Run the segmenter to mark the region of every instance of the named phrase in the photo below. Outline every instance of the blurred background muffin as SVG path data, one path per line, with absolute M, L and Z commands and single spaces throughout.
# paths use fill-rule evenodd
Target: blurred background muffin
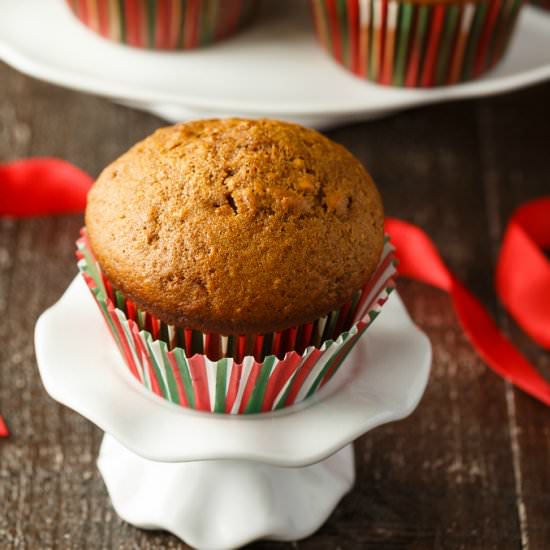
M 322 45 L 333 58 L 357 76 L 385 85 L 416 87 L 427 87 L 447 85 L 474 79 L 492 68 L 505 55 L 523 0 L 484 0 L 468 1 L 446 0 L 310 0 L 316 32 Z
M 151 1 L 129 0 L 66 0 L 72 11 L 81 22 L 93 31 L 110 40 L 131 46 L 156 49 L 191 49 L 216 42 L 232 35 L 248 23 L 252 18 L 257 7 L 258 0 L 155 0 Z

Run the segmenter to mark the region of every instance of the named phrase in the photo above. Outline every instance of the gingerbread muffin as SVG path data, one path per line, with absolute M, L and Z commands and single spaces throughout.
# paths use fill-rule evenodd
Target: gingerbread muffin
M 243 334 L 271 332 L 310 322 L 344 303 L 372 276 L 381 256 L 384 241 L 382 204 L 377 190 L 364 168 L 348 151 L 314 131 L 290 124 L 268 120 L 255 121 L 230 119 L 193 122 L 158 130 L 104 170 L 90 192 L 86 214 L 86 225 L 92 249 L 107 278 L 130 299 L 165 322 L 207 332 Z
M 150 341 L 162 341 L 161 352 L 190 357 L 198 354 L 213 362 L 228 358 L 240 365 L 250 355 L 258 365 L 270 358 L 276 360 L 329 346 L 350 330 L 381 304 L 380 294 L 387 291 L 392 272 L 384 242 L 382 202 L 374 183 L 359 161 L 349 151 L 313 130 L 273 120 L 226 119 L 197 121 L 161 129 L 128 151 L 102 172 L 89 194 L 85 218 L 86 228 L 80 247 L 88 280 L 97 295 L 104 294 L 103 312 L 109 317 L 109 303 L 130 323 L 128 333 L 147 332 Z M 171 365 L 170 355 L 156 360 L 157 364 Z M 117 332 L 117 319 L 111 318 L 111 330 Z

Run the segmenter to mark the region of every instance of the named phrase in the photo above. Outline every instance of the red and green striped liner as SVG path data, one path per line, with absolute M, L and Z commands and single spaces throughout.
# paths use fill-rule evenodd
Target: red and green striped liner
M 477 2 L 409 2 L 394 0 L 310 0 L 317 35 L 322 45 L 339 63 L 358 76 L 385 85 L 413 87 L 430 87 L 453 84 L 476 78 L 494 66 L 504 55 L 524 0 L 481 0 Z
M 550 0 L 531 0 L 531 4 L 532 4 L 538 7 L 548 10 L 550 10 Z
M 314 394 L 330 380 L 359 338 L 378 314 L 394 287 L 395 261 L 391 244 L 387 240 L 381 261 L 374 275 L 351 303 L 315 322 L 268 335 L 226 337 L 182 329 L 164 324 L 153 316 L 138 309 L 110 286 L 94 257 L 84 231 L 77 243 L 78 266 L 100 309 L 114 339 L 132 375 L 149 390 L 175 404 L 203 411 L 231 414 L 243 414 L 264 412 L 291 406 Z M 343 318 L 351 320 L 349 328 L 344 329 Z M 232 337 L 233 348 L 223 344 Z M 271 341 L 271 349 L 265 346 L 266 339 Z M 194 346 L 202 346 L 202 352 L 196 351 Z
M 136 47 L 156 49 L 191 49 L 215 42 L 234 34 L 251 19 L 254 13 L 258 0 L 66 0 L 73 12 L 84 25 L 104 37 L 113 41 Z

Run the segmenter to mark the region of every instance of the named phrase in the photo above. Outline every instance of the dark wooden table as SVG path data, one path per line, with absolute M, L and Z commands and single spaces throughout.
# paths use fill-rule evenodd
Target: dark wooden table
M 400 291 L 416 322 L 428 333 L 434 348 L 433 370 L 427 392 L 416 412 L 409 419 L 377 429 L 356 443 L 357 483 L 317 534 L 299 543 L 256 543 L 253 549 L 354 550 L 372 548 L 550 549 L 550 409 L 519 392 L 488 370 L 472 349 L 458 325 L 446 294 L 416 283 L 400 281 Z M 141 531 L 122 522 L 114 512 L 95 462 L 102 433 L 88 421 L 53 401 L 45 392 L 38 376 L 33 349 L 33 328 L 38 315 L 59 297 L 76 272 L 73 244 L 82 223 L 81 215 L 20 220 L 0 219 L 0 411 L 7 417 L 13 436 L 0 442 L 0 549 L 91 548 L 185 548 L 176 538 L 166 533 Z M 351 149 L 364 162 L 381 188 L 388 213 L 418 223 L 432 235 L 452 269 L 482 299 L 502 328 L 542 371 L 550 374 L 550 357 L 517 329 L 496 302 L 492 284 L 495 261 L 506 220 L 521 201 L 550 193 L 550 83 L 504 96 L 426 107 L 381 120 L 333 130 L 328 135 Z M 100 99 L 37 82 L 0 64 L 0 161 L 36 155 L 55 155 L 69 160 L 93 174 L 137 141 L 164 123 L 159 119 Z

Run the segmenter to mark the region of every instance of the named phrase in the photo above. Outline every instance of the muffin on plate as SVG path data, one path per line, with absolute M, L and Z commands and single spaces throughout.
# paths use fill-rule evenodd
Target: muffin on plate
M 296 125 L 270 120 L 225 119 L 197 121 L 160 129 L 104 169 L 89 194 L 83 235 L 79 243 L 80 265 L 132 373 L 152 391 L 182 405 L 205 410 L 229 413 L 261 412 L 291 405 L 314 393 L 329 380 L 387 297 L 395 270 L 390 246 L 384 239 L 382 203 L 378 191 L 362 165 L 347 150 L 314 131 Z
M 91 30 L 107 39 L 134 47 L 157 49 L 192 49 L 222 40 L 237 32 L 251 20 L 256 10 L 258 0 L 155 0 L 146 2 L 137 0 L 66 0 L 71 10 L 80 21 Z
M 506 52 L 523 0 L 311 0 L 312 14 L 317 35 L 322 45 L 339 63 L 358 76 L 381 84 L 411 87 L 429 87 L 453 84 L 470 80 L 482 75 L 496 64 Z

